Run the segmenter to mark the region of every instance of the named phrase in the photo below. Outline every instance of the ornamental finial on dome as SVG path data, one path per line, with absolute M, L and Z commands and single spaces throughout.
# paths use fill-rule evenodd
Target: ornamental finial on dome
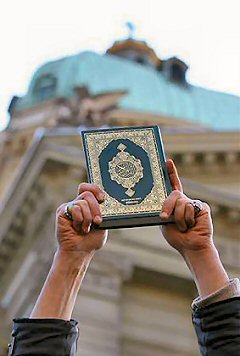
M 146 42 L 142 40 L 136 39 L 135 35 L 136 27 L 133 22 L 127 21 L 125 24 L 128 31 L 128 36 L 124 39 L 115 41 L 111 47 L 107 49 L 106 53 L 112 55 L 127 59 L 140 64 L 156 68 L 157 69 L 160 65 L 160 60 L 155 52 Z
M 128 30 L 128 38 L 133 39 L 131 38 L 135 37 L 134 34 L 135 36 L 136 27 L 134 23 L 130 21 L 127 21 L 125 24 Z

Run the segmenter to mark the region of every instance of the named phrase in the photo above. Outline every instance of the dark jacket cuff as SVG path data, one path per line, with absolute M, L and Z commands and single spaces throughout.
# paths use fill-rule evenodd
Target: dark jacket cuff
M 198 338 L 201 354 L 208 356 L 228 356 L 226 355 L 236 356 L 240 356 L 240 297 L 236 297 L 208 305 L 203 308 L 195 308 L 193 311 L 193 322 Z
M 66 321 L 59 319 L 36 319 L 20 318 L 13 320 L 12 343 L 11 341 L 9 355 L 12 356 L 23 356 L 27 355 L 38 356 L 63 356 L 68 355 L 70 356 L 75 355 L 78 335 L 78 331 L 77 322 L 73 320 Z

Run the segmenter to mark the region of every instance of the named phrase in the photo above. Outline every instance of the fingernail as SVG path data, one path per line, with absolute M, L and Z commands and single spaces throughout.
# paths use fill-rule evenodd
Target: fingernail
M 164 219 L 168 218 L 168 214 L 166 212 L 162 212 L 160 216 L 162 216 L 160 217 Z
M 105 194 L 104 193 L 100 193 L 99 196 L 99 200 L 103 201 L 105 198 Z
M 100 224 L 102 222 L 102 218 L 98 215 L 96 217 L 95 215 L 94 221 L 96 224 Z

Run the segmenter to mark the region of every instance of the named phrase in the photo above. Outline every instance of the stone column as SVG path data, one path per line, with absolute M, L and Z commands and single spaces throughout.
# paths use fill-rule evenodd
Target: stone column
M 121 329 L 122 325 L 121 318 L 121 310 L 122 284 L 124 280 L 130 279 L 132 272 L 132 265 L 130 260 L 119 254 L 100 251 L 95 257 L 87 273 L 79 296 L 77 300 L 74 314 L 74 318 L 79 321 L 79 335 L 77 356 L 121 356 Z

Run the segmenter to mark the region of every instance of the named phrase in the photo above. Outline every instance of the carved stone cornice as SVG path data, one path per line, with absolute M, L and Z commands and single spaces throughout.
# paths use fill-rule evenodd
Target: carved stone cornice
M 56 98 L 45 101 L 35 106 L 14 112 L 13 112 L 7 129 L 11 131 L 16 131 L 31 128 L 36 128 L 41 126 L 46 127 L 54 127 L 65 126 L 76 127 L 80 125 L 93 126 L 98 126 L 101 124 L 106 123 L 105 118 L 109 112 L 113 111 L 118 107 L 118 103 L 121 98 L 127 94 L 127 90 L 119 90 L 92 95 L 89 91 L 87 87 L 76 87 L 72 96 L 68 98 Z
M 184 262 L 179 254 L 169 246 L 161 234 L 159 227 L 147 227 L 149 228 L 129 229 L 127 231 L 121 230 L 115 230 L 111 231 L 110 237 L 105 249 L 107 251 L 114 255 L 115 253 L 124 254 L 126 258 L 131 257 L 133 265 L 148 270 L 150 270 L 179 278 L 187 279 L 191 280 L 192 278 Z M 221 258 L 231 276 L 239 275 L 240 271 L 240 247 L 238 239 L 233 239 L 229 233 L 221 229 L 214 234 L 215 243 L 219 249 Z
M 39 231 L 47 216 L 53 209 L 51 202 L 51 197 L 48 191 L 39 179 L 31 188 L 22 203 L 20 209 L 16 211 L 8 228 L 6 234 L 1 236 L 0 245 L 0 269 L 1 281 L 0 294 L 4 291 L 5 287 L 8 282 L 8 275 L 13 273 L 13 271 L 17 268 L 16 264 L 19 256 L 26 252 L 25 250 L 29 248 L 37 233 Z M 6 264 L 8 267 L 6 270 Z
M 164 130 L 163 135 L 165 146 L 169 151 L 174 153 L 181 152 L 201 152 L 205 153 L 214 152 L 223 152 L 240 151 L 240 147 L 239 142 L 240 132 L 230 132 L 214 131 L 206 130 L 202 131 L 186 130 Z
M 81 158 L 81 150 L 74 147 L 71 151 L 66 148 L 62 151 L 60 147 L 53 144 L 49 144 L 41 138 L 35 142 L 27 153 L 24 160 L 23 160 L 13 183 L 9 188 L 7 193 L 1 203 L 0 210 L 0 262 L 1 284 L 1 289 L 4 288 L 4 283 L 5 275 L 8 271 L 18 252 L 28 239 L 34 238 L 35 233 L 38 228 L 40 223 L 38 220 L 43 218 L 43 216 L 53 210 L 52 201 L 54 197 L 54 192 L 48 192 L 53 187 L 45 182 L 44 177 L 44 170 L 49 166 L 52 170 L 53 162 L 57 162 L 61 165 L 64 161 L 64 166 L 68 165 L 77 164 L 79 168 L 83 162 Z M 8 269 L 5 268 L 7 263 Z
M 182 131 L 201 132 L 205 132 L 208 130 L 203 126 L 198 123 L 192 122 L 187 120 L 183 118 L 182 119 L 158 114 L 138 112 L 138 111 L 122 109 L 113 109 L 106 114 L 104 122 L 101 124 L 106 124 L 110 126 L 140 126 L 159 125 L 163 131 L 163 129 L 170 130 L 174 130 L 174 132 Z
M 190 196 L 200 199 L 203 201 L 207 202 L 211 205 L 214 215 L 217 215 L 224 211 L 225 214 L 229 214 L 226 217 L 234 220 L 235 222 L 236 217 L 239 217 L 240 211 L 240 201 L 239 197 L 234 194 L 228 193 L 207 185 L 195 182 L 182 178 L 181 178 L 184 188 L 185 192 Z
M 228 168 L 232 165 L 237 165 L 238 171 L 240 164 L 240 149 L 236 148 L 230 152 L 224 151 L 224 147 L 213 152 L 202 152 L 201 146 L 200 148 L 194 152 L 191 152 L 191 145 L 188 152 L 177 152 L 170 151 L 166 148 L 168 156 L 172 158 L 179 167 L 189 167 L 191 164 L 191 168 L 195 165 L 200 170 L 204 169 L 208 169 L 210 172 L 214 170 Z M 231 167 L 236 171 L 236 167 Z
M 170 157 L 174 160 L 177 166 L 186 170 L 191 170 L 195 172 L 217 172 L 221 173 L 226 169 L 230 169 L 232 173 L 239 171 L 240 161 L 240 144 L 239 146 L 240 135 L 235 133 L 222 133 L 221 135 L 218 133 L 202 133 L 195 137 L 194 143 L 191 136 L 183 135 L 183 140 L 186 139 L 186 142 L 179 142 L 176 134 L 175 139 L 175 145 L 174 142 L 174 138 L 168 135 L 164 135 L 165 148 L 168 155 Z M 205 137 L 207 143 L 201 143 L 201 136 Z
M 213 132 L 209 131 L 203 132 L 178 132 L 172 133 L 163 131 L 163 139 L 166 151 L 169 157 L 173 158 L 177 165 L 180 166 L 191 167 L 196 166 L 200 169 L 205 168 L 216 170 L 216 166 L 222 169 L 226 167 L 237 168 L 233 165 L 237 165 L 238 171 L 240 167 L 240 134 L 237 132 Z

